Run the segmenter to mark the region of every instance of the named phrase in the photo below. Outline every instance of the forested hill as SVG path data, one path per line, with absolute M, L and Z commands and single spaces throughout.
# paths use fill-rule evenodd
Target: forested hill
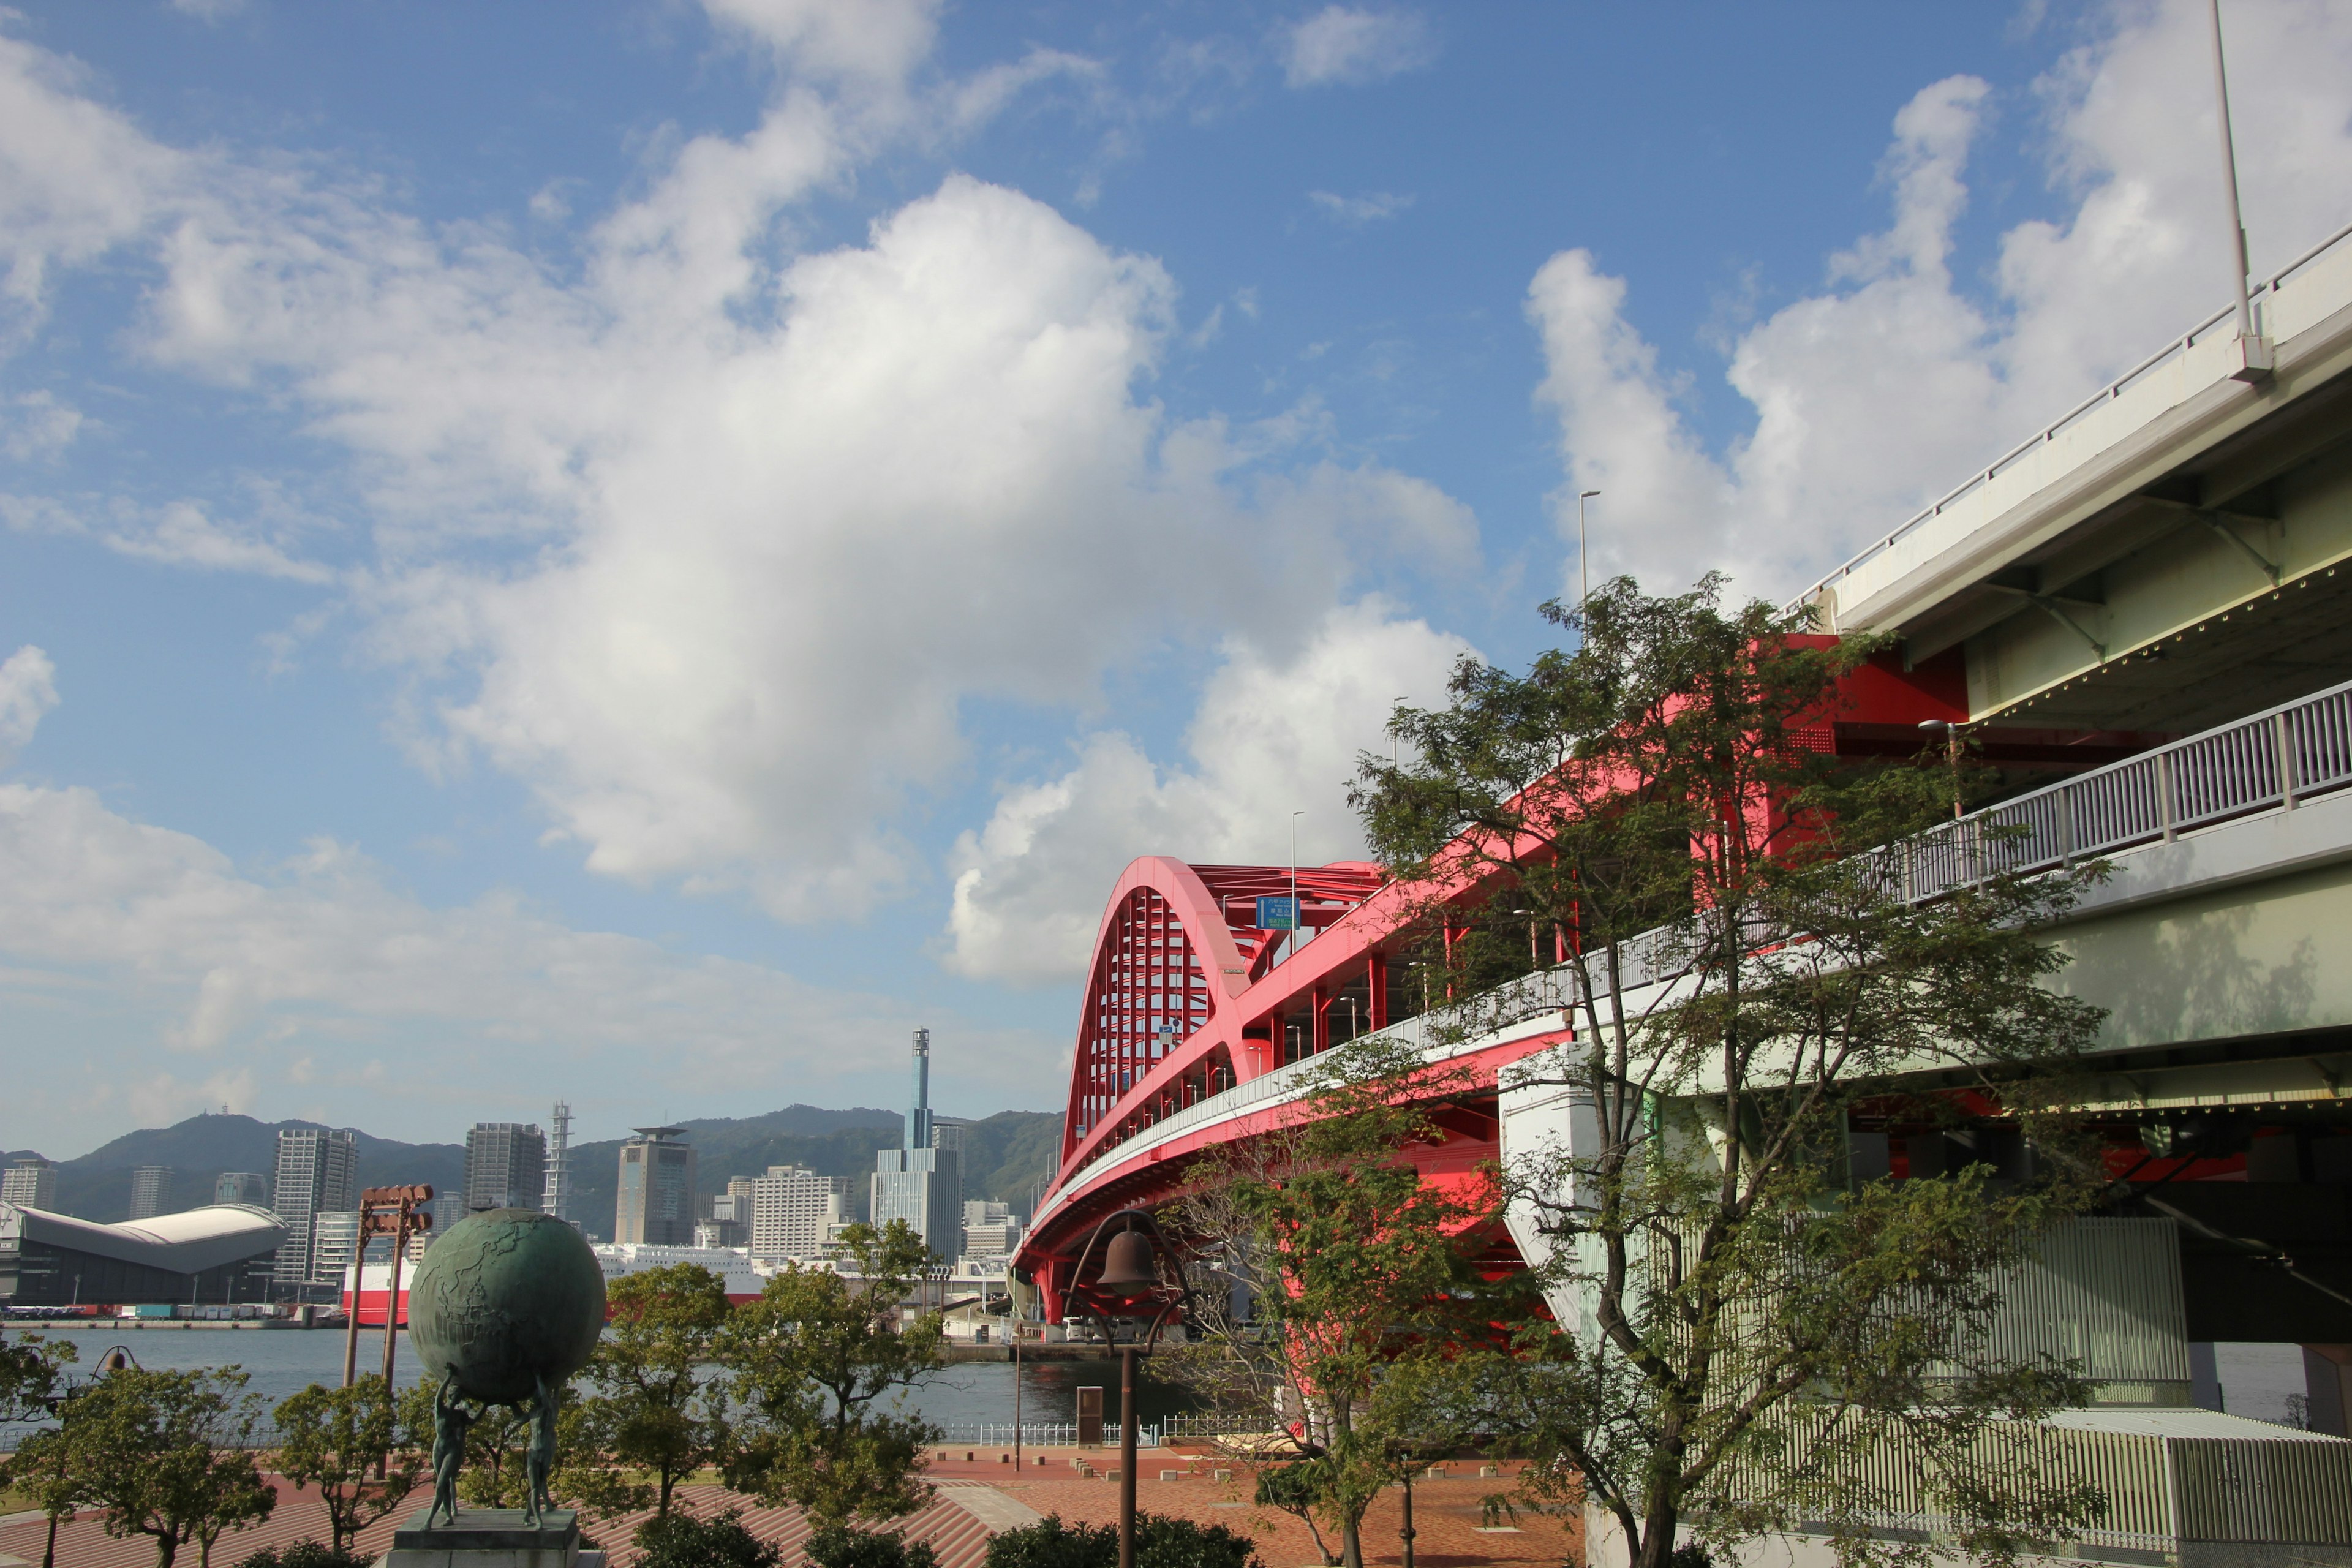
M 100 1223 L 126 1218 L 133 1168 L 163 1165 L 174 1172 L 169 1207 L 180 1210 L 211 1202 L 215 1179 L 224 1171 L 273 1172 L 278 1131 L 319 1124 L 299 1121 L 268 1123 L 236 1114 L 203 1114 L 169 1127 L 133 1131 L 58 1166 L 58 1209 Z M 876 1150 L 900 1142 L 901 1114 L 868 1107 L 840 1110 L 797 1106 L 750 1118 L 682 1121 L 698 1152 L 698 1185 L 704 1194 L 721 1190 L 730 1175 L 758 1175 L 770 1165 L 793 1163 L 851 1179 L 854 1205 L 862 1214 Z M 965 1197 L 1005 1201 L 1024 1215 L 1031 1211 L 1034 1188 L 1053 1173 L 1061 1123 L 1059 1113 L 1008 1111 L 971 1123 L 963 1131 L 962 1185 Z M 464 1179 L 463 1143 L 407 1143 L 359 1132 L 360 1181 L 362 1186 L 427 1182 L 446 1194 L 459 1192 Z M 612 1233 L 620 1139 L 573 1145 L 573 1214 L 592 1237 L 607 1240 Z M 0 1162 L 34 1152 L 0 1153 Z

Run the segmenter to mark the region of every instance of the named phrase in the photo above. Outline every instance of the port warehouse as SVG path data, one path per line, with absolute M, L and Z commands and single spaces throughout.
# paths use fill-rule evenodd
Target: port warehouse
M 104 1225 L 16 1205 L 0 1205 L 0 1307 L 61 1309 L 97 1304 L 156 1304 L 203 1307 L 268 1301 L 275 1255 L 287 1232 L 278 1215 L 246 1204 L 213 1205 L 124 1223 Z
M 1847 755 L 1917 753 L 1923 722 L 1955 725 L 2000 782 L 1990 806 L 1902 850 L 1896 872 L 1922 898 L 1990 864 L 2024 870 L 2104 857 L 2114 871 L 2053 935 L 2074 962 L 2055 984 L 2108 1009 L 2082 1110 L 2106 1140 L 2118 1201 L 2048 1242 L 2032 1277 L 2013 1281 L 2002 1334 L 2084 1362 L 2098 1397 L 2037 1436 L 2047 1461 L 2095 1472 L 2116 1501 L 2108 1530 L 2081 1550 L 2126 1561 L 2352 1561 L 2352 239 L 2343 233 L 2257 285 L 2252 353 L 2226 311 L 2195 327 L 1897 526 L 1802 594 L 1826 635 L 1886 635 L 1893 649 L 1857 675 L 1818 743 Z M 1538 971 L 1474 1006 L 1490 1028 L 1465 1043 L 1428 1025 L 1401 931 L 1404 899 L 1369 865 L 1301 868 L 1303 942 L 1255 925 L 1254 898 L 1287 892 L 1285 868 L 1200 867 L 1147 855 L 1110 891 L 1077 1033 L 1061 1165 L 1015 1263 L 1041 1316 L 1060 1314 L 1084 1240 L 1107 1213 L 1170 1196 L 1192 1154 L 1279 1123 L 1312 1084 L 1315 1055 L 1368 1032 L 1383 1032 L 1472 1066 L 1492 1090 L 1486 1104 L 1448 1110 L 1450 1140 L 1413 1157 L 1429 1177 L 1576 1141 L 1572 1104 L 1513 1080 L 1510 1064 L 1565 1040 L 1566 970 Z M 1955 1132 L 1854 1118 L 1847 1134 L 1856 1176 L 1907 1181 L 1973 1159 L 2015 1173 L 2034 1157 L 1996 1117 Z M 2247 1341 L 2300 1347 L 2309 1431 L 2212 1411 L 2211 1345 Z M 1639 1006 L 1675 979 L 1634 965 L 1623 1002 Z M 1514 1262 L 1540 1249 L 1533 1225 L 1513 1221 Z M 1935 1534 L 1938 1521 L 1904 1516 L 1885 1528 Z

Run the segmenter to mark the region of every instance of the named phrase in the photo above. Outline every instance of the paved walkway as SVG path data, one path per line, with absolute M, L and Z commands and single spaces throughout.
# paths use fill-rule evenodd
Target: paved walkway
M 1024 1454 L 1031 1462 L 1016 1471 L 996 1450 L 954 1450 L 929 1468 L 940 1492 L 931 1505 L 903 1523 L 910 1537 L 932 1542 L 942 1568 L 982 1568 L 989 1535 L 1055 1512 L 1071 1522 L 1116 1523 L 1119 1488 L 1108 1479 L 1117 1457 L 1096 1450 L 1083 1456 L 1097 1473 L 1087 1477 L 1070 1468 L 1071 1450 Z M 1480 1500 L 1508 1481 L 1475 1477 L 1474 1466 L 1457 1466 L 1454 1477 L 1415 1482 L 1416 1568 L 1480 1568 L 1488 1564 L 1575 1564 L 1581 1562 L 1581 1540 L 1556 1521 L 1523 1516 L 1519 1531 L 1482 1531 Z M 1320 1561 L 1307 1529 L 1289 1515 L 1252 1506 L 1248 1471 L 1200 1453 L 1161 1449 L 1140 1457 L 1138 1503 L 1145 1510 L 1224 1525 L 1254 1537 L 1265 1568 L 1314 1568 Z M 326 1536 L 325 1509 L 314 1492 L 278 1480 L 279 1506 L 267 1523 L 224 1538 L 213 1552 L 213 1568 L 232 1568 L 259 1550 Z M 713 1485 L 679 1488 L 679 1505 L 701 1518 L 735 1506 L 753 1533 L 785 1546 L 784 1568 L 803 1568 L 798 1547 L 811 1531 L 797 1509 L 771 1507 Z M 155 1548 L 148 1538 L 113 1539 L 91 1513 L 60 1524 L 58 1568 L 152 1568 Z M 1366 1562 L 1372 1564 L 1402 1564 L 1401 1497 L 1393 1489 L 1374 1506 L 1364 1525 Z M 46 1526 L 38 1515 L 0 1519 L 0 1568 L 41 1562 Z M 587 1533 L 611 1549 L 611 1568 L 628 1568 L 635 1556 L 629 1536 L 645 1513 L 587 1525 Z M 362 1533 L 358 1545 L 368 1552 L 387 1551 L 394 1530 L 430 1500 L 422 1487 L 400 1508 Z M 192 1548 L 180 1556 L 180 1568 L 199 1568 Z M 1229 1468 L 1231 1480 L 1213 1479 L 1216 1468 Z M 1161 1470 L 1178 1471 L 1181 1479 L 1162 1481 Z

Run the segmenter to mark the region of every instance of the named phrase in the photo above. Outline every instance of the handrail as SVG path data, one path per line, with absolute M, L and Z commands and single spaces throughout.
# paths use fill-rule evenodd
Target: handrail
M 1870 853 L 1866 859 L 1910 902 L 1925 901 L 1991 875 L 2037 873 L 2136 846 L 2173 840 L 2182 832 L 2267 809 L 2296 810 L 2309 799 L 2352 786 L 2352 681 L 2347 681 L 1999 804 Z M 1309 1080 L 1323 1058 L 1308 1056 L 1180 1109 L 1099 1154 L 1050 1193 L 1032 1222 L 1033 1230 L 1072 1193 L 1108 1171 L 1200 1126 L 1291 1098 Z M 1534 972 L 1482 994 L 1358 1037 L 1409 1043 L 1428 1053 L 1431 1023 L 1456 1015 L 1496 1030 L 1582 1001 L 1573 969 L 1559 966 Z M 1678 928 L 1664 927 L 1629 938 L 1620 952 L 1621 984 L 1628 990 L 1672 979 L 1686 971 Z
M 2235 315 L 2234 302 L 2208 316 L 2027 438 L 2011 447 L 2000 457 L 1829 573 L 1790 600 L 1783 608 L 1790 613 L 1935 518 L 1948 507 L 1991 479 L 2019 458 L 2048 441 L 2078 418 L 2118 396 L 2135 381 L 2190 347 L 2214 327 Z M 2352 236 L 2352 225 L 2348 224 L 2252 287 L 2249 300 L 2273 296 L 2289 278 Z

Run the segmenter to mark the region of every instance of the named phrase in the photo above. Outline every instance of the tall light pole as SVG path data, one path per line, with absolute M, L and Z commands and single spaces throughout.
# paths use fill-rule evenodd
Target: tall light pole
M 1600 496 L 1601 492 L 1595 490 L 1586 490 L 1580 493 L 1579 505 L 1580 616 L 1584 613 L 1589 598 L 1589 568 L 1587 563 L 1586 532 L 1586 502 Z
M 1392 730 L 1392 771 L 1401 771 L 1401 739 Z M 1410 699 L 1406 696 L 1401 695 L 1392 699 L 1392 718 L 1394 707 L 1406 703 Z
M 2242 340 L 2253 337 L 2249 291 L 2250 265 L 2240 203 L 2223 50 L 2220 0 L 2210 0 L 2212 50 L 2226 200 L 2234 259 L 2238 334 Z

